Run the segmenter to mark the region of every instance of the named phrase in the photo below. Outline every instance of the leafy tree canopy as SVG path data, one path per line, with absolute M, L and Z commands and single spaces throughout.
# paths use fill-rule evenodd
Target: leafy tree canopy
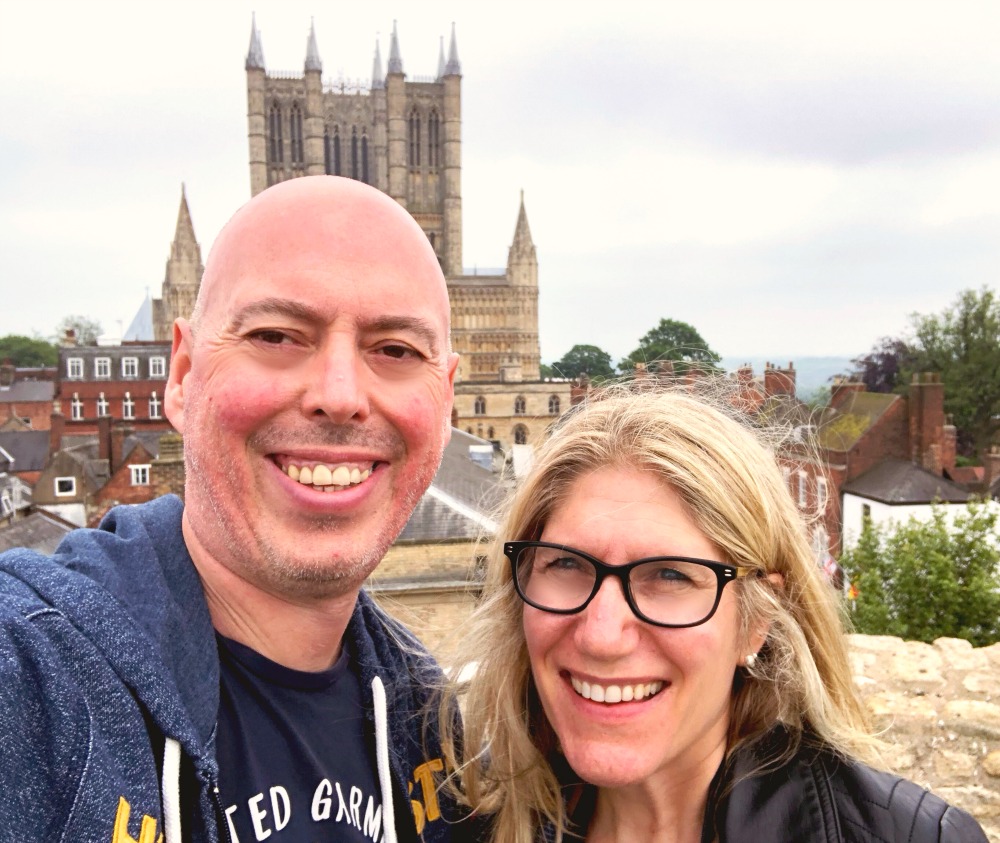
M 670 319 L 661 319 L 658 325 L 641 338 L 639 347 L 620 362 L 619 369 L 624 372 L 635 368 L 636 363 L 652 363 L 656 361 L 672 361 L 675 371 L 679 373 L 694 369 L 716 370 L 721 357 L 710 348 L 695 328 L 687 323 Z
M 598 381 L 614 377 L 615 371 L 609 354 L 598 347 L 593 345 L 577 344 L 572 347 L 561 359 L 552 364 L 552 369 L 557 376 L 568 378 L 576 378 L 583 374 L 588 375 L 591 380 Z
M 911 318 L 914 331 L 912 358 L 903 369 L 904 383 L 908 383 L 913 372 L 938 372 L 945 389 L 945 411 L 952 416 L 961 438 L 963 433 L 974 443 L 975 451 L 981 455 L 988 451 L 994 435 L 1000 427 L 1000 303 L 992 290 L 985 288 L 978 291 L 967 290 L 959 294 L 956 303 L 938 315 L 914 314 Z
M 0 336 L 0 362 L 10 360 L 16 367 L 33 367 L 56 366 L 58 358 L 58 351 L 56 346 L 43 339 L 17 335 Z
M 70 315 L 63 318 L 56 327 L 57 340 L 61 340 L 71 328 L 75 333 L 77 345 L 91 346 L 97 344 L 99 338 L 103 331 L 100 323 L 96 320 L 80 315 Z
M 856 358 L 851 361 L 855 368 L 851 375 L 854 380 L 864 383 L 868 392 L 879 393 L 891 393 L 902 385 L 903 372 L 912 368 L 914 353 L 910 346 L 902 339 L 883 336 L 867 354 Z
M 867 522 L 858 545 L 844 554 L 840 561 L 857 595 L 852 602 L 854 626 L 859 633 L 896 636 L 930 643 L 938 637 L 963 637 L 979 647 L 1000 641 L 1000 560 L 996 513 L 979 504 L 972 504 L 949 525 L 943 507 L 937 507 L 929 523 L 912 519 L 900 526 L 876 526 Z

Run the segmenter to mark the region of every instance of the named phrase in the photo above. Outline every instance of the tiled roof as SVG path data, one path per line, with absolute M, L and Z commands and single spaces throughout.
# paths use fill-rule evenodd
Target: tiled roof
M 10 387 L 0 388 L 0 404 L 9 403 L 42 402 L 51 402 L 55 394 L 55 382 L 49 381 L 18 380 L 14 382 Z
M 0 529 L 0 552 L 17 547 L 26 547 L 45 554 L 52 554 L 64 536 L 75 526 L 50 513 L 39 510 L 6 527 Z
M 929 504 L 937 501 L 945 503 L 965 503 L 971 498 L 970 493 L 953 482 L 938 476 L 908 461 L 893 459 L 887 459 L 842 487 L 843 492 L 890 505 L 919 504 Z
M 41 471 L 46 464 L 49 454 L 49 431 L 0 431 L 0 446 L 15 459 L 14 472 Z
M 470 447 L 490 446 L 489 442 L 453 428 L 451 441 L 446 449 L 441 465 L 430 487 L 419 502 L 397 541 L 406 542 L 430 542 L 459 539 L 473 540 L 483 533 L 492 531 L 494 511 L 504 496 L 500 475 L 486 468 L 474 459 Z

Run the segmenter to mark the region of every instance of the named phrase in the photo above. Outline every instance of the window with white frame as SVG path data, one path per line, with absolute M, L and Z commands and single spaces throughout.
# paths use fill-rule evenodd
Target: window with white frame
M 61 497 L 72 496 L 76 494 L 76 478 L 71 476 L 66 477 L 57 477 L 54 481 L 54 492 L 57 497 Z
M 162 417 L 161 410 L 162 412 L 162 401 L 158 397 L 156 392 L 154 391 L 150 397 L 148 406 L 149 412 L 149 418 L 154 419 L 158 419 Z
M 136 379 L 138 376 L 138 358 L 134 357 L 124 357 L 122 360 L 122 377 L 128 379 Z
M 826 479 L 819 476 L 816 480 L 816 504 L 817 512 L 822 513 L 826 510 L 828 498 L 827 483 Z
M 808 478 L 805 472 L 800 471 L 798 474 L 798 506 L 804 509 L 807 505 Z
M 72 357 L 67 359 L 67 375 L 68 379 L 82 379 L 84 375 L 84 363 L 83 358 Z
M 131 478 L 131 485 L 136 486 L 146 486 L 150 484 L 150 464 L 139 464 L 130 466 Z
M 95 358 L 95 379 L 110 379 L 111 375 L 111 359 L 106 357 Z
M 5 489 L 1 495 L 0 493 L 0 517 L 5 517 L 13 514 L 14 510 L 13 504 L 9 492 Z
M 100 392 L 96 404 L 98 417 L 109 415 L 109 403 L 103 392 Z
M 161 379 L 166 377 L 166 359 L 161 356 L 149 358 L 149 375 L 150 379 Z
M 130 392 L 126 392 L 122 404 L 122 415 L 123 419 L 135 419 L 135 401 L 130 397 Z
M 82 420 L 84 416 L 83 411 L 83 403 L 80 399 L 78 393 L 73 393 L 73 397 L 71 403 L 71 420 Z

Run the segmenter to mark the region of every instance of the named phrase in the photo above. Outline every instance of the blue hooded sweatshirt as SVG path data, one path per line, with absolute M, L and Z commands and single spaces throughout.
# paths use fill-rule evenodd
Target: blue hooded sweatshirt
M 227 841 L 229 837 L 217 790 L 218 771 L 214 743 L 219 701 L 219 658 L 214 633 L 200 580 L 181 535 L 182 501 L 170 495 L 147 504 L 112 508 L 99 527 L 70 532 L 51 558 L 22 548 L 0 554 L 0 839 L 14 843 L 166 843 Z M 362 591 L 345 634 L 345 644 L 356 654 L 375 740 L 383 808 L 382 838 L 388 843 L 422 840 L 438 843 L 477 836 L 466 824 L 455 827 L 456 807 L 435 789 L 434 774 L 443 770 L 436 735 L 428 730 L 425 707 L 442 674 L 411 634 L 387 616 Z

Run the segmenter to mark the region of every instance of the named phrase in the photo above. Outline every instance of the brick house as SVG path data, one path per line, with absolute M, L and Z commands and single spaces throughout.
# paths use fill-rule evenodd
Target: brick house
M 68 343 L 59 349 L 59 376 L 57 392 L 65 418 L 67 433 L 97 433 L 98 418 L 104 416 L 129 423 L 137 429 L 165 431 L 172 429 L 163 412 L 163 399 L 169 366 L 171 347 L 169 343 L 143 342 L 127 342 L 117 346 L 78 346 Z
M 20 421 L 30 429 L 39 430 L 47 430 L 56 387 L 53 381 L 42 376 L 48 370 L 32 369 L 19 369 L 9 362 L 0 363 L 0 426 L 12 420 Z

